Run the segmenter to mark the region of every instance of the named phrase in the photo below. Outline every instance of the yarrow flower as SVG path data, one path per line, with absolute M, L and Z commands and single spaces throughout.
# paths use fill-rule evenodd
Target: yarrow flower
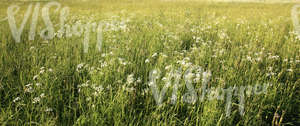
M 127 83 L 130 84 L 134 82 L 135 80 L 134 78 L 134 74 L 130 74 L 127 78 Z
M 33 78 L 33 80 L 36 80 L 38 77 L 38 75 L 35 75 Z
M 34 104 L 38 103 L 39 101 L 40 103 L 40 97 L 35 97 L 32 102 Z
M 13 101 L 14 103 L 19 101 L 20 100 L 22 99 L 20 97 L 16 97 Z
M 155 57 L 159 54 L 155 53 L 151 56 L 154 57 Z
M 45 110 L 45 112 L 52 112 L 54 110 L 51 108 L 47 107 Z
M 145 63 L 149 63 L 150 61 L 151 60 L 147 59 L 146 58 Z
M 85 63 L 80 63 L 82 64 L 78 64 L 76 70 L 78 72 L 83 68 L 84 64 Z

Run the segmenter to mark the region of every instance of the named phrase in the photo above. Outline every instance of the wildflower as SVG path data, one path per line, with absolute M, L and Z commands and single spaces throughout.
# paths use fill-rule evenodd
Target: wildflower
M 274 56 L 269 56 L 269 59 L 278 59 L 280 57 L 276 55 Z
M 150 81 L 148 85 L 151 87 L 155 85 L 155 83 L 151 81 L 151 83 Z
M 147 59 L 146 58 L 145 63 L 149 63 L 150 61 L 151 60 Z
M 126 88 L 127 93 L 128 92 L 132 92 L 135 91 L 135 88 L 131 87 L 132 88 Z
M 45 94 L 43 92 L 40 96 L 40 98 L 44 98 L 45 96 Z
M 45 109 L 45 112 L 49 112 L 53 111 L 53 109 L 48 107 Z
M 182 60 L 189 61 L 190 61 L 190 58 L 188 57 L 186 57 Z
M 272 76 L 276 74 L 272 72 L 271 72 L 269 73 L 267 73 L 266 76 Z
M 134 74 L 130 74 L 127 78 L 127 83 L 130 84 L 134 82 L 135 80 L 134 78 Z
M 40 74 L 42 74 L 46 71 L 43 69 L 42 69 L 40 70 Z
M 43 84 L 39 83 L 36 83 L 36 86 L 41 86 Z
M 91 97 L 87 97 L 86 100 L 87 101 L 91 101 L 93 99 Z
M 40 102 L 40 97 L 36 97 L 34 98 L 32 103 L 34 104 Z
M 136 82 L 139 83 L 141 83 L 141 81 L 142 83 L 141 78 L 138 78 Z
M 190 72 L 185 76 L 187 78 L 185 79 L 191 80 L 194 76 L 194 74 Z
M 165 70 L 168 70 L 173 66 L 169 65 L 165 67 Z
M 32 45 L 29 50 L 31 51 L 35 49 L 34 45 L 33 47 Z
M 163 81 L 167 81 L 167 78 L 165 77 L 162 78 Z
M 165 54 L 162 54 L 163 59 L 164 58 L 166 58 L 169 57 Z
M 81 68 L 82 69 L 84 65 L 84 63 L 80 63 L 82 64 L 78 64 L 77 67 L 76 71 L 79 72 Z
M 247 56 L 247 60 L 250 61 L 252 61 L 252 58 L 249 56 Z
M 155 57 L 159 54 L 155 53 L 151 56 L 154 57 Z
M 153 70 L 153 72 L 151 72 L 155 75 L 159 72 L 157 70 Z
M 32 84 L 28 84 L 26 85 L 25 86 L 25 92 L 28 93 L 32 93 L 34 91 L 32 87 L 31 88 Z
M 191 66 L 193 64 L 189 62 L 187 64 L 186 62 L 183 66 L 187 68 Z
M 14 103 L 19 101 L 20 100 L 22 99 L 20 97 L 16 97 L 13 101 Z
M 273 67 L 269 67 L 268 70 L 271 71 L 273 70 Z
M 293 72 L 293 69 L 287 69 L 288 72 Z
M 50 72 L 54 72 L 53 71 L 51 68 L 47 70 Z
M 36 80 L 38 77 L 38 75 L 35 75 L 33 78 L 33 80 Z
M 255 61 L 261 61 L 263 59 L 259 57 L 255 59 L 257 60 Z
M 95 87 L 95 90 L 99 93 L 103 91 L 103 87 L 101 85 L 97 87 Z
M 202 73 L 203 79 L 202 77 L 203 82 L 208 82 L 211 76 L 211 72 L 209 70 L 208 72 L 206 71 Z

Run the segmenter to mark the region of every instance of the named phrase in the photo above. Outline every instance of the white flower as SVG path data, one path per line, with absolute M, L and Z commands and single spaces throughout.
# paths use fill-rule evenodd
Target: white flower
M 293 69 L 287 69 L 288 72 L 293 72 Z
M 19 101 L 20 100 L 22 99 L 19 97 L 15 98 L 13 101 L 14 103 Z
M 153 72 L 153 75 L 156 75 L 158 73 L 157 70 L 153 70 L 152 74 Z
M 168 79 L 165 77 L 163 77 L 162 80 L 165 81 Z
M 263 59 L 259 57 L 255 59 L 257 60 L 255 61 L 261 61 Z
M 36 80 L 38 77 L 38 75 L 35 75 L 33 78 L 33 80 Z
M 151 87 L 155 85 L 155 83 L 151 81 L 151 83 L 150 81 L 148 85 Z
M 45 112 L 50 112 L 54 110 L 52 108 L 48 108 L 48 106 L 45 110 Z
M 191 59 L 188 57 L 186 57 L 182 60 L 189 61 Z
M 30 84 L 25 85 L 25 90 L 23 90 L 27 93 L 32 93 L 34 91 L 32 87 L 32 86 L 31 82 Z
M 189 62 L 183 65 L 183 66 L 187 68 L 193 65 L 192 64 L 192 63 Z
M 82 64 L 78 64 L 77 67 L 76 71 L 79 72 L 81 68 L 82 69 L 84 65 L 84 63 L 80 63 Z
M 173 66 L 169 65 L 165 67 L 165 70 L 168 70 Z
M 268 70 L 271 71 L 273 70 L 273 67 L 269 67 Z
M 40 98 L 44 98 L 45 96 L 45 94 L 43 92 L 40 96 Z
M 267 73 L 266 76 L 272 76 L 276 74 L 272 72 L 271 72 L 269 73 Z
M 41 86 L 43 84 L 39 83 L 36 83 L 36 86 Z
M 48 69 L 49 72 L 53 72 L 53 69 L 49 68 L 51 69 Z
M 140 78 L 138 78 L 136 82 L 139 83 L 141 83 L 142 82 Z
M 25 92 L 28 93 L 32 93 L 34 91 L 32 87 L 27 87 L 29 88 L 25 88 Z
M 95 89 L 98 93 L 102 92 L 104 88 L 100 85 L 100 86 L 95 87 Z
M 270 56 L 267 58 L 272 59 L 278 59 L 280 57 L 276 55 L 274 56 Z
M 46 71 L 43 69 L 42 69 L 40 70 L 40 74 L 42 74 Z
M 32 103 L 34 104 L 39 102 L 40 101 L 40 97 L 36 97 L 34 98 Z
M 211 76 L 211 72 L 209 70 L 208 72 L 206 71 L 202 73 L 203 78 L 201 79 L 205 82 L 208 82 Z
M 155 53 L 151 56 L 154 57 L 155 57 L 159 54 Z
M 33 47 L 32 45 L 29 50 L 31 51 L 35 49 L 34 45 Z
M 252 61 L 252 58 L 249 56 L 247 56 L 247 60 L 250 61 Z
M 130 74 L 127 78 L 127 83 L 130 84 L 134 82 L 135 80 L 134 78 L 134 74 Z
M 150 61 L 151 60 L 147 59 L 146 58 L 145 63 L 149 63 Z
M 191 80 L 194 76 L 194 74 L 190 72 L 185 76 L 185 79 Z
M 30 83 L 24 86 L 27 87 L 29 87 L 33 85 Z
M 132 88 L 126 88 L 127 93 L 128 92 L 132 92 L 135 91 L 135 88 L 131 87 Z

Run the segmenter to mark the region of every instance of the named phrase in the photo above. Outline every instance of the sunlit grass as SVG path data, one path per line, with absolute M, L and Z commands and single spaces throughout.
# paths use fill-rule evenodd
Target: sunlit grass
M 29 23 L 24 28 L 21 43 L 15 43 L 7 21 L 0 22 L 0 124 L 5 125 L 160 125 L 270 125 L 274 124 L 299 125 L 299 73 L 299 59 L 300 42 L 294 33 L 290 15 L 290 10 L 293 4 L 234 3 L 178 2 L 148 1 L 106 1 L 89 3 L 65 2 L 60 3 L 71 8 L 67 24 L 94 22 L 100 22 L 104 24 L 102 48 L 100 52 L 95 49 L 96 33 L 91 33 L 88 53 L 83 53 L 83 37 L 57 38 L 45 41 L 37 35 L 33 41 L 28 41 Z M 253 95 L 245 98 L 245 112 L 243 116 L 239 114 L 239 101 L 237 96 L 233 96 L 231 115 L 226 117 L 225 100 L 199 100 L 193 104 L 183 102 L 180 95 L 175 105 L 170 103 L 172 88 L 168 89 L 162 105 L 158 106 L 149 87 L 149 73 L 155 69 L 160 69 L 164 76 L 172 69 L 176 70 L 182 68 L 183 72 L 188 66 L 201 66 L 205 70 L 210 70 L 212 75 L 208 87 L 228 88 L 235 86 L 250 86 L 268 83 L 272 84 L 265 94 Z M 0 5 L 0 18 L 6 17 L 7 7 L 15 2 L 7 2 Z M 59 13 L 52 13 L 52 22 L 59 23 Z M 39 31 L 46 27 L 40 17 L 37 29 Z M 197 82 L 192 84 L 196 90 L 201 89 L 201 83 Z M 22 14 L 18 15 L 18 25 L 23 18 Z M 179 94 L 183 94 L 187 88 L 179 89 Z M 165 83 L 158 80 L 159 87 L 163 87 Z M 27 4 L 21 6 L 24 13 L 27 8 Z M 184 81 L 180 81 L 180 85 L 184 85 Z

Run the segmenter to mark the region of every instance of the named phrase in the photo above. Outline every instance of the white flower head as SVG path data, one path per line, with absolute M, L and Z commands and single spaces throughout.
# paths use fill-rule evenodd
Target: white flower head
M 38 77 L 38 75 L 35 75 L 33 78 L 33 80 L 36 80 Z
M 134 82 L 135 81 L 134 76 L 134 74 L 129 74 L 131 75 L 128 75 L 127 79 L 127 83 L 130 84 Z
M 150 61 L 151 60 L 147 59 L 146 58 L 145 63 L 149 63 Z
M 53 109 L 48 107 L 45 109 L 45 112 L 49 112 L 53 111 Z
M 154 57 L 155 57 L 159 54 L 155 53 L 151 56 Z
M 34 104 L 40 102 L 40 97 L 35 97 L 32 102 Z
M 20 97 L 16 97 L 13 101 L 14 103 L 20 101 L 22 99 Z
M 78 72 L 83 68 L 84 64 L 85 63 L 80 63 L 82 64 L 78 64 L 77 67 L 76 71 Z

